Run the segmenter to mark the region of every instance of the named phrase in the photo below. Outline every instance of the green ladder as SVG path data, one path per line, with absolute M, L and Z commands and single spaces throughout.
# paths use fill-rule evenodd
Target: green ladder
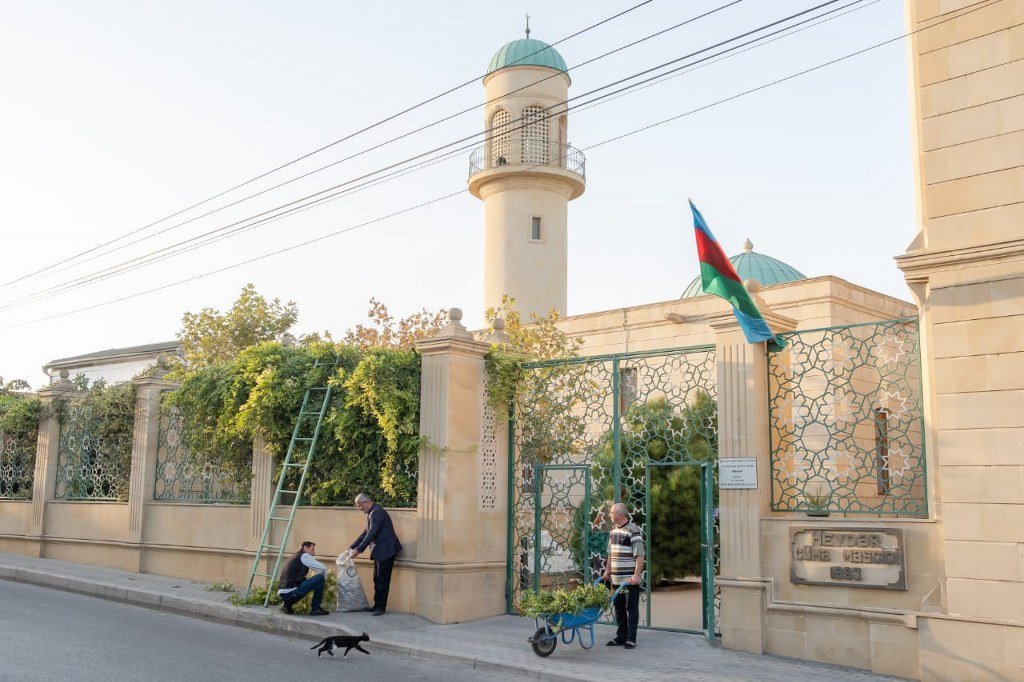
M 270 506 L 266 522 L 245 592 L 247 599 L 257 577 L 266 578 L 267 595 L 264 601 L 264 607 L 269 604 L 273 582 L 279 570 L 302 493 L 308 471 L 320 433 L 321 427 L 330 402 L 332 388 L 328 386 L 309 388 L 305 393 Z M 272 572 L 264 573 L 259 572 L 260 562 L 265 558 L 274 557 Z M 283 497 L 292 496 L 287 516 L 275 516 L 278 507 L 288 503 Z M 273 544 L 274 531 L 280 527 L 284 524 L 279 544 Z M 289 487 L 290 483 L 295 481 L 294 470 L 302 468 L 296 486 Z

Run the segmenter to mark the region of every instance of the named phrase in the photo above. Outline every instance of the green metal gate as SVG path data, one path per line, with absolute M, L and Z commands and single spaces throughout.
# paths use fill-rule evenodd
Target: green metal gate
M 691 626 L 663 628 L 704 633 L 712 639 L 716 632 L 717 508 L 717 413 L 714 346 L 705 346 L 527 363 L 511 412 L 509 433 L 508 606 L 511 613 L 524 590 L 550 589 L 599 578 L 605 566 L 610 504 L 624 501 L 644 534 L 649 562 L 641 605 L 641 627 L 659 627 L 652 617 L 652 578 L 667 583 L 675 580 L 687 588 L 681 574 L 700 576 L 700 618 Z

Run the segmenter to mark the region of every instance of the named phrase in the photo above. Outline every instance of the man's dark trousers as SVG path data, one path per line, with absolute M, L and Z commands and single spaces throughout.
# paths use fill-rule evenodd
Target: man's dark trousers
M 312 612 L 320 609 L 325 586 L 325 577 L 323 573 L 319 573 L 304 580 L 296 589 L 291 592 L 281 596 L 284 603 L 289 604 L 293 604 L 302 598 L 311 591 L 313 592 L 311 607 Z
M 627 585 L 614 599 L 614 609 L 617 626 L 616 641 L 621 644 L 628 642 L 636 642 L 638 624 L 639 620 L 639 604 L 641 589 L 640 585 Z
M 384 560 L 374 560 L 374 572 L 373 576 L 374 586 L 374 601 L 373 608 L 379 610 L 386 611 L 390 587 L 391 578 L 394 565 L 397 555 Z

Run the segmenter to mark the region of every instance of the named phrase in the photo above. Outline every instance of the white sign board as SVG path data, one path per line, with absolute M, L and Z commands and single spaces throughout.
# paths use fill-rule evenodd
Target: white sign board
M 719 489 L 757 489 L 757 469 L 756 458 L 719 458 Z

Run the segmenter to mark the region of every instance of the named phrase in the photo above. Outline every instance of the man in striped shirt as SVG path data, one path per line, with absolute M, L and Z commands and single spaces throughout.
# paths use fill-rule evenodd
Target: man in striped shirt
M 643 536 L 638 526 L 629 521 L 626 505 L 622 503 L 616 503 L 611 507 L 610 516 L 614 526 L 609 535 L 608 559 L 604 573 L 604 579 L 611 582 L 612 586 L 616 588 L 621 585 L 627 585 L 614 599 L 614 609 L 617 625 L 617 633 L 615 638 L 607 643 L 608 646 L 623 646 L 627 649 L 635 649 L 637 629 L 639 620 L 639 603 L 643 573 L 645 553 Z

